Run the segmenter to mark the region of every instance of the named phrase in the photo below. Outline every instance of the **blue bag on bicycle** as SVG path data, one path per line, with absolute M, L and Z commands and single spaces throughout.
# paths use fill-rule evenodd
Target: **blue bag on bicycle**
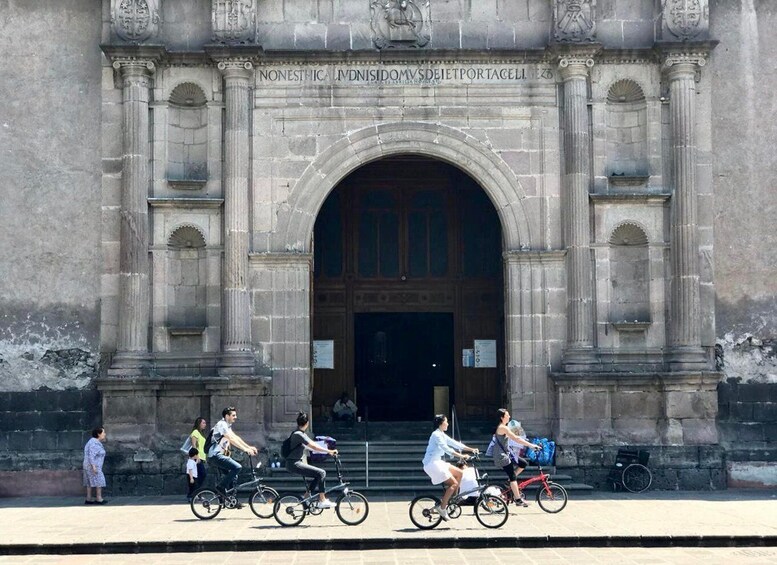
M 540 446 L 542 450 L 536 451 L 532 449 L 527 449 L 526 454 L 526 458 L 533 463 L 538 463 L 541 465 L 550 465 L 553 461 L 555 453 L 555 444 L 553 441 L 546 438 L 534 438 L 530 440 L 530 442 Z
M 336 440 L 329 436 L 315 436 L 315 442 L 320 446 L 330 450 L 336 449 Z M 321 462 L 325 461 L 329 454 L 310 450 L 308 454 L 308 460 L 311 462 Z

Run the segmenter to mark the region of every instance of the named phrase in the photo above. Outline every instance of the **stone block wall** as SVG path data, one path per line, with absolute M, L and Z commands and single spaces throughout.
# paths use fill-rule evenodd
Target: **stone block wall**
M 647 450 L 650 454 L 648 465 L 653 477 L 651 490 L 710 490 L 725 489 L 727 485 L 724 461 L 724 450 L 718 446 L 650 446 L 628 445 L 629 449 Z M 556 465 L 558 472 L 571 475 L 575 481 L 591 485 L 597 489 L 612 489 L 612 484 L 606 479 L 616 460 L 618 447 L 598 445 L 582 446 L 562 446 L 557 446 L 556 457 Z
M 81 470 L 83 459 L 83 446 L 91 436 L 91 430 L 101 423 L 100 393 L 94 389 L 61 391 L 43 390 L 31 392 L 0 392 L 0 496 L 45 495 L 73 495 L 81 492 Z
M 777 383 L 742 383 L 737 379 L 730 378 L 718 385 L 718 426 L 721 444 L 726 450 L 726 468 L 728 485 L 732 487 L 777 487 Z

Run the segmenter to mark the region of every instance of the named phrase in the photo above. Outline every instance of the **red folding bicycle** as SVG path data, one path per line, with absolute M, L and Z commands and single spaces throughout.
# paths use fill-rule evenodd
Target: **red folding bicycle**
M 539 474 L 517 484 L 522 492 L 527 486 L 536 483 L 541 483 L 536 495 L 536 501 L 542 510 L 549 513 L 557 513 L 564 509 L 568 500 L 568 495 L 566 489 L 562 486 L 550 480 L 550 475 L 544 472 L 539 462 L 536 463 L 539 470 Z M 514 498 L 509 482 L 500 486 L 496 487 L 500 489 L 500 495 L 504 501 L 509 504 Z

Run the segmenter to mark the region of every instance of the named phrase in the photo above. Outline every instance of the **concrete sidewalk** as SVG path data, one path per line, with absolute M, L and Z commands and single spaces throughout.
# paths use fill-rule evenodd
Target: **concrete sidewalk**
M 131 497 L 112 499 L 106 506 L 85 506 L 82 499 L 64 498 L 0 499 L 0 519 L 4 535 L 0 547 L 0 555 L 43 553 L 157 553 L 198 549 L 205 551 L 310 550 L 511 547 L 673 547 L 777 546 L 777 492 L 731 490 L 719 492 L 658 492 L 645 495 L 598 493 L 571 499 L 563 512 L 554 515 L 543 512 L 536 504 L 511 510 L 511 517 L 502 529 L 486 530 L 477 521 L 468 507 L 461 517 L 430 531 L 420 531 L 408 520 L 409 501 L 372 497 L 368 519 L 360 526 L 350 527 L 342 524 L 332 510 L 317 516 L 307 516 L 301 526 L 283 529 L 272 519 L 257 519 L 247 506 L 240 510 L 224 510 L 212 521 L 197 520 L 182 497 Z

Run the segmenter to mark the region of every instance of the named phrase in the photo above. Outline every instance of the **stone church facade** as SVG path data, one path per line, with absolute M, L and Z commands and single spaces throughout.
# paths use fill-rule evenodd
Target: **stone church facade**
M 48 6 L 43 16 L 15 7 L 14 17 L 41 31 L 65 13 L 90 33 L 69 47 L 93 53 L 61 79 L 68 88 L 90 91 L 77 102 L 86 152 L 66 161 L 68 170 L 87 169 L 87 177 L 69 186 L 87 188 L 88 205 L 69 217 L 81 225 L 62 237 L 86 251 L 83 268 L 62 270 L 66 283 L 55 329 L 46 321 L 44 301 L 30 290 L 26 308 L 42 312 L 35 348 L 25 342 L 33 323 L 23 324 L 23 278 L 12 279 L 5 342 L 6 374 L 56 374 L 49 379 L 19 378 L 6 391 L 31 394 L 42 389 L 96 390 L 100 409 L 85 420 L 98 421 L 141 463 L 173 443 L 200 413 L 215 420 L 225 404 L 238 406 L 242 436 L 261 443 L 285 434 L 298 410 L 318 410 L 311 345 L 319 336 L 315 224 L 327 200 L 347 178 L 373 163 L 438 162 L 454 167 L 486 193 L 500 223 L 501 305 L 497 343 L 497 403 L 507 406 L 535 434 L 552 435 L 560 447 L 558 465 L 576 468 L 599 464 L 619 445 L 653 446 L 669 468 L 694 467 L 693 479 L 665 473 L 665 486 L 722 487 L 731 476 L 771 465 L 754 454 L 726 458 L 733 430 L 720 412 L 720 385 L 770 384 L 769 351 L 747 367 L 775 326 L 773 258 L 751 245 L 750 293 L 734 283 L 747 260 L 730 251 L 740 222 L 764 226 L 769 208 L 749 209 L 745 194 L 732 196 L 729 176 L 745 162 L 754 178 L 773 179 L 774 173 L 758 172 L 753 62 L 758 52 L 758 25 L 776 16 L 733 1 L 683 0 L 307 0 L 296 2 L 269 0 L 105 0 Z M 740 91 L 747 95 L 739 140 L 721 112 Z M 61 145 L 74 142 L 55 106 L 42 104 L 53 123 L 40 125 Z M 398 276 L 375 287 L 389 304 L 407 280 Z M 39 350 L 86 353 L 74 362 L 48 363 Z M 774 423 L 765 415 L 752 448 L 768 448 Z M 478 377 L 477 370 L 456 368 L 457 401 L 468 402 L 461 382 Z M 76 205 L 51 194 L 41 200 L 41 213 Z M 351 363 L 348 330 L 343 340 L 333 339 L 335 358 Z M 740 381 L 728 381 L 722 353 L 737 361 Z M 488 418 L 473 397 L 465 417 Z M 78 328 L 78 303 L 89 322 Z M 773 410 L 768 386 L 763 411 Z M 22 226 L 3 243 L 16 244 Z

